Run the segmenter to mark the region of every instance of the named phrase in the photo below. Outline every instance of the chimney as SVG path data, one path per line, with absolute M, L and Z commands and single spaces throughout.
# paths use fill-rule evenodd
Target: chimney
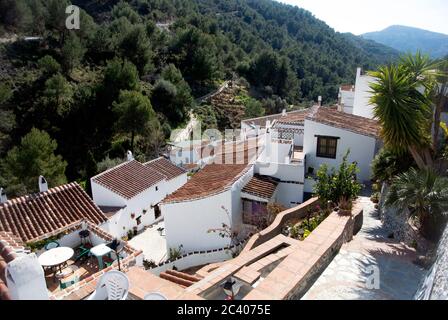
M 283 109 L 282 112 L 282 117 L 286 116 L 287 114 L 286 109 Z
M 6 193 L 4 189 L 5 188 L 0 188 L 0 204 L 5 203 L 8 201 Z
M 342 102 L 342 97 L 341 88 L 338 94 L 338 104 L 339 106 Z
M 39 176 L 39 190 L 40 192 L 44 192 L 48 191 L 48 184 L 46 180 L 43 176 Z
M 272 121 L 268 120 L 266 122 L 266 129 L 269 129 L 271 126 L 271 122 Z
M 128 150 L 127 153 L 127 161 L 131 161 L 135 159 L 134 158 L 132 152 Z
M 360 67 L 357 68 L 357 72 L 356 79 L 357 79 L 361 76 L 362 70 L 362 68 Z
M 322 96 L 318 96 L 318 106 L 321 106 L 322 104 Z

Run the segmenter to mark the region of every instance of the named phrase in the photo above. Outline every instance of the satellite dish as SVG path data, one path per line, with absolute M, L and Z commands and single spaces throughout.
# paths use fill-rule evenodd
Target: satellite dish
M 160 293 L 154 292 L 150 293 L 149 293 L 144 296 L 144 300 L 168 300 L 165 296 Z

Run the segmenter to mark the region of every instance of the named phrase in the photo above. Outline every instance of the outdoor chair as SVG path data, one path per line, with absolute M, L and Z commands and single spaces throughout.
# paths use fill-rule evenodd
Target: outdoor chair
M 44 250 L 48 250 L 47 251 L 51 249 L 57 248 L 61 245 L 56 241 L 51 241 L 47 243 L 44 248 L 46 249 Z
M 129 281 L 126 275 L 121 272 L 116 270 L 112 270 L 104 274 L 99 280 L 96 288 L 92 295 L 90 295 L 86 300 L 126 300 L 128 295 L 129 287 Z
M 82 246 L 78 247 L 78 253 L 75 259 L 75 263 L 79 262 L 79 261 L 83 260 L 83 262 L 87 260 L 89 258 L 90 254 L 90 246 L 84 245 L 80 245 Z

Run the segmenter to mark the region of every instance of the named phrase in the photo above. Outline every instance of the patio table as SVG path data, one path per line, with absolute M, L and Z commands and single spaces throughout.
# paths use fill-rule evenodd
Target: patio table
M 108 255 L 112 252 L 112 249 L 107 246 L 105 245 L 107 244 L 100 244 L 90 249 L 90 253 L 97 257 L 99 266 L 99 270 L 102 270 L 104 266 L 103 261 L 103 256 Z
M 38 260 L 42 267 L 48 267 L 53 269 L 57 267 L 61 273 L 62 271 L 62 265 L 68 261 L 74 254 L 74 250 L 69 247 L 57 247 L 59 248 L 54 248 L 47 251 L 41 254 L 38 258 Z

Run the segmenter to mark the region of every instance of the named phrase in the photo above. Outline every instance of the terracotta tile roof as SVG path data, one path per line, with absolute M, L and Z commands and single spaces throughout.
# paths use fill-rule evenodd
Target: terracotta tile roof
M 250 194 L 261 198 L 270 200 L 274 194 L 279 183 L 274 179 L 270 177 L 255 175 L 246 185 L 242 190 L 242 192 Z
M 93 202 L 84 190 L 76 183 L 72 183 L 51 189 L 46 192 L 39 193 L 9 200 L 6 203 L 0 204 L 0 231 L 12 232 L 26 242 L 34 241 L 40 239 L 47 238 L 52 235 L 57 234 L 59 230 L 81 219 L 87 220 L 95 224 L 101 224 L 107 220 L 106 216 L 101 211 Z
M 131 160 L 106 171 L 92 178 L 93 181 L 119 195 L 127 199 L 131 199 L 156 184 L 166 179 L 166 178 L 163 174 L 148 167 L 135 160 Z
M 310 109 L 306 109 L 304 110 L 298 110 L 287 112 L 286 116 L 285 117 L 282 113 L 261 117 L 252 119 L 248 119 L 241 121 L 244 123 L 248 125 L 252 125 L 251 124 L 259 126 L 264 129 L 266 125 L 266 121 L 271 121 L 271 125 L 274 121 L 280 121 L 284 118 L 287 122 L 287 119 L 291 119 L 291 121 L 295 122 L 300 121 L 304 121 L 304 115 L 308 112 L 306 111 Z
M 251 167 L 245 164 L 209 164 L 191 178 L 187 183 L 165 199 L 162 203 L 171 203 L 196 200 L 223 192 L 229 189 L 233 184 L 236 181 Z
M 155 171 L 160 173 L 165 176 L 167 180 L 171 180 L 181 175 L 187 173 L 185 172 L 187 171 L 182 168 L 175 165 L 175 164 L 168 160 L 162 157 L 159 158 L 143 164 L 147 167 Z
M 231 143 L 222 143 L 217 145 L 214 149 L 213 155 L 216 152 L 216 156 L 214 162 L 220 164 L 220 163 L 233 164 L 246 164 L 253 163 L 258 157 L 261 153 L 264 146 L 264 141 L 262 138 L 258 139 L 256 138 L 243 141 L 238 141 Z
M 311 109 L 306 109 L 304 110 L 303 110 L 287 113 L 287 115 L 280 118 L 276 120 L 276 124 L 299 124 L 299 125 L 304 123 L 306 116 L 310 115 Z
M 380 127 L 379 123 L 375 120 L 370 119 L 338 111 L 330 108 L 324 107 L 313 107 L 314 111 L 308 115 L 306 119 L 338 128 L 353 132 L 359 134 L 375 138 L 379 138 Z

